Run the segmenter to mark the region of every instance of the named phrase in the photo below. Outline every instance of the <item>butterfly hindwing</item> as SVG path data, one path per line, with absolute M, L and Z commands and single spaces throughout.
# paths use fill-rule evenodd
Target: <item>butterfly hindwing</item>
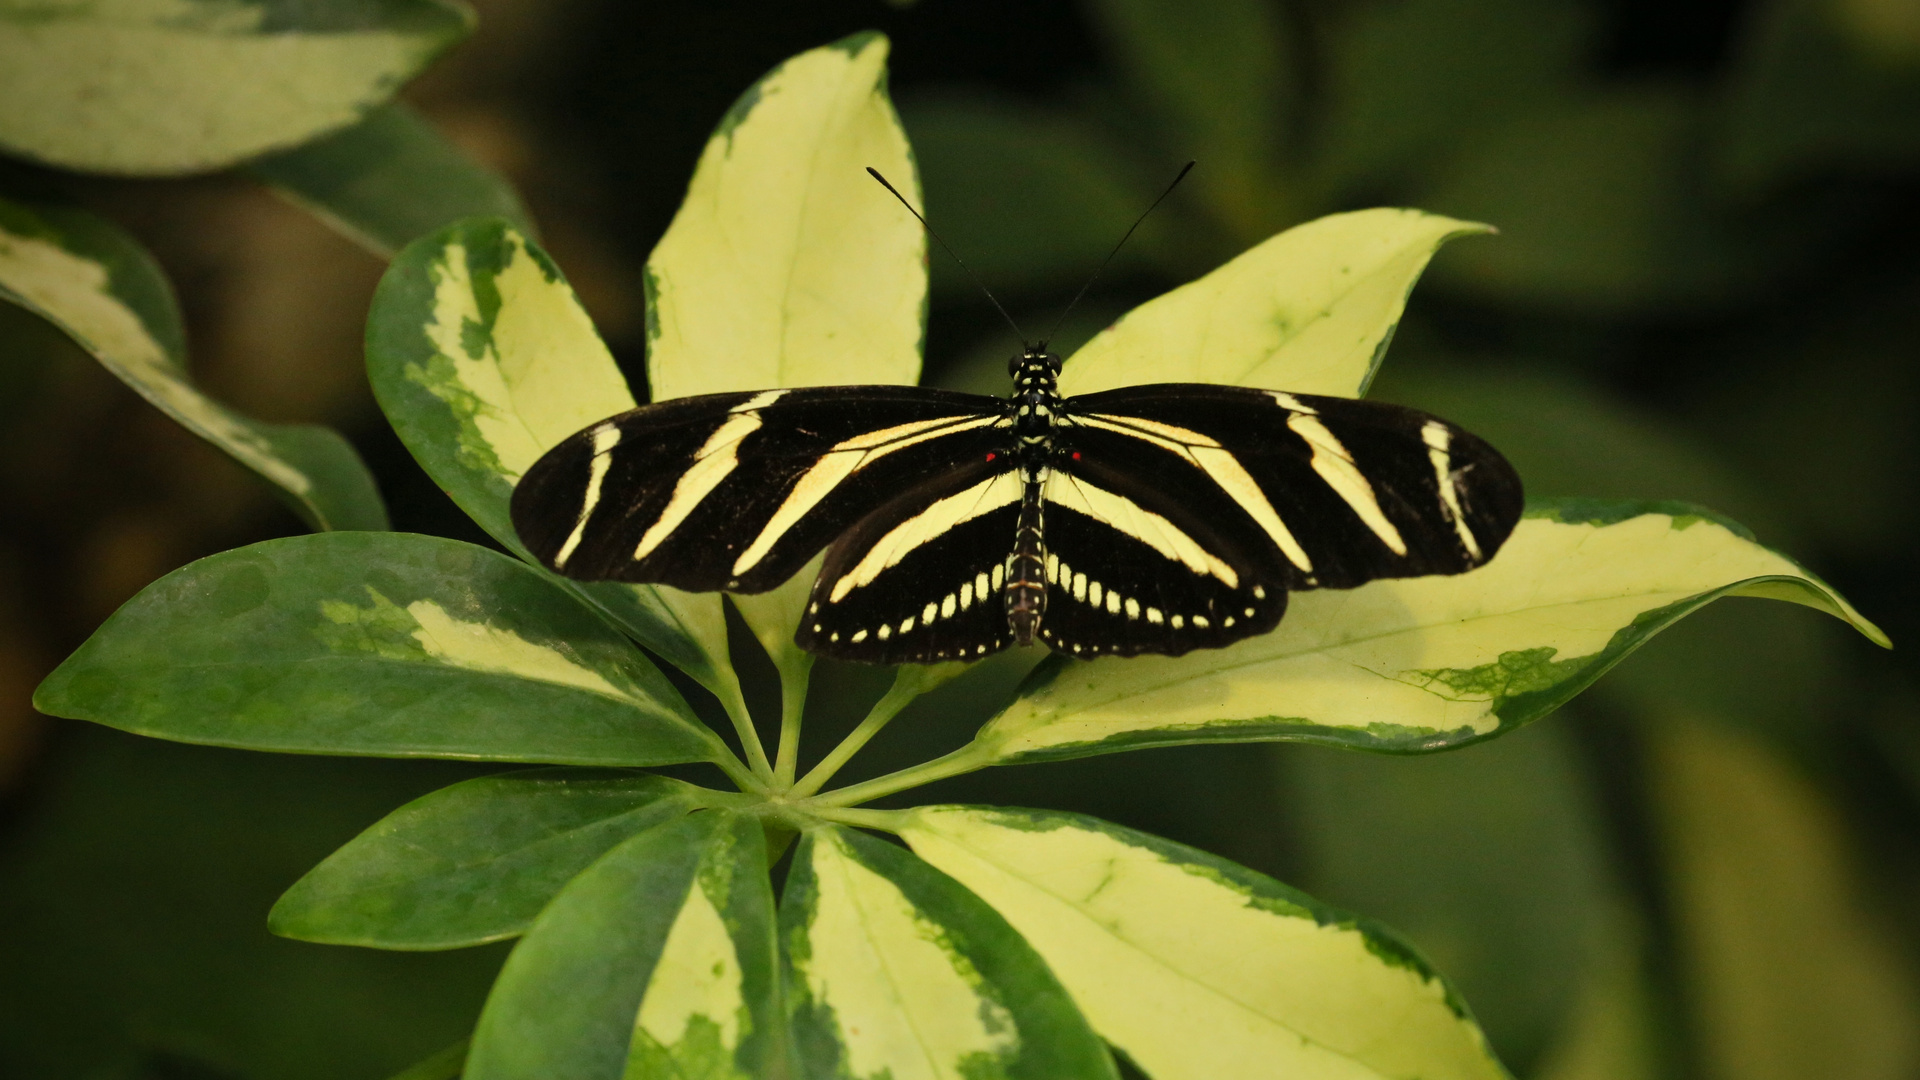
M 1257 557 L 1180 500 L 1140 480 L 1112 475 L 1092 476 L 1066 454 L 1045 482 L 1047 605 L 1038 635 L 1052 648 L 1072 656 L 1132 655 L 1144 652 L 1178 655 L 1195 648 L 1218 647 L 1274 628 L 1285 609 L 1286 587 L 1271 561 Z
M 583 430 L 552 449 L 527 472 L 513 493 L 512 518 L 522 540 L 542 563 L 573 578 L 656 582 L 696 591 L 762 592 L 783 583 L 825 545 L 902 490 L 981 458 L 1006 441 L 997 428 L 1005 409 L 997 399 L 908 386 L 854 386 L 706 395 L 645 405 Z
M 1203 384 L 1164 384 L 1132 387 L 1069 399 L 1055 457 L 1088 475 L 1171 496 L 1244 550 L 1264 553 L 1292 588 L 1347 588 L 1375 579 L 1464 572 L 1489 560 L 1516 524 L 1522 505 L 1520 481 L 1508 463 L 1487 444 L 1459 428 L 1419 411 L 1382 403 Z
M 1002 595 L 1006 564 L 1016 530 L 1022 487 L 1020 475 L 1004 457 L 993 463 L 979 461 L 914 487 L 861 520 L 829 548 L 795 640 L 806 650 L 832 658 L 873 663 L 924 663 L 984 657 L 1013 643 Z

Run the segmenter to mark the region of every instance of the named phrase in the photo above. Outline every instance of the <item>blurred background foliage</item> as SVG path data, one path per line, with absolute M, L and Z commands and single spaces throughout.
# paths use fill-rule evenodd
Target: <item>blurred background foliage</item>
M 1920 576 L 1913 557 L 1920 427 L 1920 6 L 1915 0 L 1046 0 L 621 3 L 616 0 L 476 0 L 479 28 L 359 129 L 234 170 L 175 163 L 172 178 L 112 178 L 0 157 L 0 196 L 74 204 L 118 222 L 154 252 L 182 297 L 195 377 L 213 396 L 263 420 L 327 422 L 346 432 L 374 470 L 398 528 L 482 540 L 384 429 L 362 377 L 359 334 L 383 254 L 460 206 L 520 213 L 511 183 L 636 383 L 645 346 L 640 267 L 674 211 L 706 134 L 739 90 L 786 56 L 871 25 L 894 37 L 893 88 L 922 165 L 929 215 L 1032 332 L 1046 327 L 1134 215 L 1189 157 L 1201 163 L 1058 333 L 1063 353 L 1123 311 L 1300 220 L 1361 205 L 1404 204 L 1496 224 L 1502 234 L 1449 246 L 1417 291 L 1375 393 L 1457 419 L 1506 450 L 1534 493 L 1684 498 L 1727 512 L 1828 577 L 1903 648 L 1877 654 L 1809 610 L 1735 600 L 1690 618 L 1561 713 L 1505 740 L 1427 759 L 1378 758 L 1309 747 L 1191 747 L 995 771 L 914 793 L 916 800 L 998 801 L 1083 810 L 1209 848 L 1399 927 L 1457 980 L 1516 1074 L 1542 1080 L 1898 1080 L 1920 1076 Z M 139 587 L 196 556 L 303 528 L 261 483 L 165 419 L 36 316 L 0 306 L 0 1075 L 65 1078 L 381 1078 L 464 1034 L 505 949 L 400 956 L 276 941 L 263 928 L 268 904 L 306 868 L 394 805 L 473 771 L 454 765 L 291 758 L 170 745 L 37 717 L 26 702 L 37 680 Z M 998 393 L 1011 341 L 963 274 L 935 262 L 928 381 Z M 847 775 L 852 781 L 961 742 L 1031 659 L 1011 656 L 920 701 Z M 821 664 L 808 743 L 824 750 L 884 688 L 880 672 Z M 339 174 L 343 137 L 408 147 L 432 191 Z M 245 99 L 261 72 L 234 68 L 225 95 Z M 273 10 L 358 13 L 370 4 L 274 5 Z M 773 704 L 770 667 L 752 691 Z

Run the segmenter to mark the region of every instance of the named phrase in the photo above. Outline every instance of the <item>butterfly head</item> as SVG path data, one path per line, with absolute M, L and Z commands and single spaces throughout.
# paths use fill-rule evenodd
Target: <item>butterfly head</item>
M 1057 355 L 1047 350 L 1045 341 L 1024 348 L 1022 353 L 1010 359 L 1008 363 L 1008 373 L 1020 390 L 1045 384 L 1051 386 L 1061 372 L 1062 362 Z

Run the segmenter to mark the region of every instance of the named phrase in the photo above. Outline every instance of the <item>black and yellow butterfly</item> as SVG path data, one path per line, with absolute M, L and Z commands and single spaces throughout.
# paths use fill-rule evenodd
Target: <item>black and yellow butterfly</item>
M 545 565 L 572 578 L 661 583 L 693 591 L 763 592 L 782 584 L 826 548 L 796 641 L 818 655 L 879 664 L 971 659 L 1036 640 L 1071 656 L 1170 654 L 1223 645 L 1275 628 L 1292 590 L 1353 587 L 1373 579 L 1461 573 L 1490 560 L 1517 523 L 1522 484 L 1508 463 L 1481 439 L 1423 412 L 1381 403 L 1208 384 L 1147 384 L 1063 399 L 1056 390 L 1060 361 L 1043 346 L 1028 347 L 1009 363 L 1015 391 L 1005 399 L 907 386 L 844 386 L 706 395 L 649 404 L 589 427 L 552 449 L 526 473 L 513 494 L 512 519 L 522 541 Z

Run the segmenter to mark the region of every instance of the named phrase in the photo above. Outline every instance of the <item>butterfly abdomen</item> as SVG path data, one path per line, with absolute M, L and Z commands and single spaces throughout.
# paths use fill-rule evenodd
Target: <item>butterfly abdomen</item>
M 1034 642 L 1046 610 L 1047 592 L 1043 514 L 1043 473 L 1030 473 L 1025 486 L 1013 552 L 1009 557 L 1003 600 L 1009 627 L 1017 644 L 1028 645 Z

